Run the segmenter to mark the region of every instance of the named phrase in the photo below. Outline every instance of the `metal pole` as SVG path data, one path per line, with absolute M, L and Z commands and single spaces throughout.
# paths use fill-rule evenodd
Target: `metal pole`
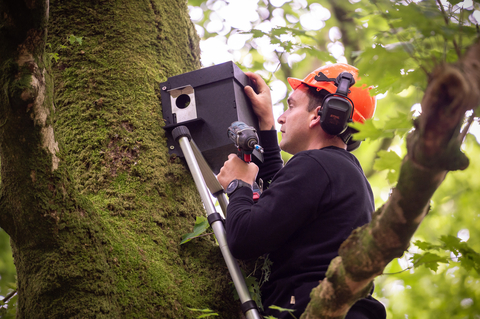
M 228 201 L 225 194 L 223 193 L 220 194 L 216 196 L 216 197 L 222 210 L 225 217 L 226 219 L 227 215 L 227 211 Z M 214 195 L 215 197 L 215 194 Z
M 226 240 L 226 233 L 223 222 L 219 219 L 215 219 L 210 223 L 220 247 L 222 254 L 242 304 L 242 308 L 246 305 L 249 309 L 244 311 L 247 319 L 262 319 L 256 307 L 252 308 L 247 306 L 252 304 L 255 305 L 251 298 L 243 276 L 237 262 L 230 252 Z M 187 127 L 181 126 L 174 129 L 173 136 L 179 143 L 193 178 L 202 200 L 207 213 L 207 217 L 215 217 L 215 215 L 219 215 L 216 211 L 210 196 L 208 189 L 193 151 L 189 142 L 190 134 Z

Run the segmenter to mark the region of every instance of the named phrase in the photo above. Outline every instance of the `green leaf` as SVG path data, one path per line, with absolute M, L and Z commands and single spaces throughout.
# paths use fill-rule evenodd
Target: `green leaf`
M 216 313 L 211 313 L 207 314 L 204 314 L 197 317 L 198 318 L 204 318 L 212 316 L 220 316 Z
M 378 157 L 375 161 L 374 165 L 374 169 L 379 170 L 377 171 L 388 170 L 398 170 L 400 167 L 402 160 L 397 154 L 396 152 L 392 151 L 385 151 L 383 150 L 378 152 Z
M 429 269 L 433 270 L 435 272 L 437 271 L 439 266 L 438 264 L 441 263 L 448 263 L 450 258 L 446 257 L 442 257 L 436 254 L 428 252 L 427 252 L 423 254 L 414 254 L 414 255 L 411 259 L 415 266 L 416 267 L 422 266 L 422 265 Z
M 76 37 L 72 34 L 71 36 L 70 34 L 69 40 L 68 38 L 70 44 L 73 45 L 75 43 L 76 39 Z
M 390 185 L 391 184 L 395 184 L 398 180 L 399 174 L 399 170 L 389 170 L 387 174 L 387 179 Z
M 57 61 L 58 63 L 59 58 L 59 54 L 55 52 L 56 53 L 47 53 L 50 58 L 50 59 L 54 59 L 56 63 Z
M 213 310 L 207 309 L 205 309 L 189 308 L 188 307 L 186 308 L 192 311 L 205 313 L 197 317 L 198 318 L 204 318 L 212 316 L 219 316 L 217 312 L 216 314 Z
M 208 309 L 205 309 L 191 308 L 188 307 L 186 308 L 192 311 L 201 312 L 207 312 L 205 313 L 213 312 L 213 311 L 207 308 Z
M 257 305 L 262 311 L 263 309 L 263 305 L 261 301 L 261 296 L 260 287 L 257 278 L 253 276 L 250 276 L 245 278 L 245 282 L 249 291 L 250 295 L 252 299 Z
M 471 248 L 466 242 L 462 242 L 459 238 L 451 235 L 444 236 L 439 239 L 444 243 L 444 249 L 449 250 L 458 257 L 458 259 L 462 266 L 467 270 L 475 269 L 480 275 L 480 254 Z
M 428 250 L 433 249 L 438 250 L 439 248 L 439 246 L 431 244 L 431 243 L 426 242 L 418 240 L 412 243 L 420 249 L 425 251 Z
M 398 179 L 401 164 L 402 160 L 394 151 L 385 151 L 383 150 L 378 152 L 378 158 L 375 160 L 373 168 L 378 171 L 388 170 L 387 178 L 390 184 L 394 184 Z
M 384 137 L 390 137 L 390 138 L 394 136 L 393 132 L 389 132 L 379 129 L 376 128 L 374 124 L 374 120 L 372 119 L 367 119 L 364 124 L 360 123 L 353 123 L 349 125 L 360 132 L 353 134 L 353 138 L 356 140 L 363 140 L 367 138 L 374 140 Z
M 450 235 L 442 235 L 440 238 L 444 245 L 444 248 L 453 252 L 457 251 L 461 241 L 460 238 Z
M 447 0 L 451 5 L 455 5 L 463 1 L 464 0 Z
M 361 78 L 359 84 L 375 85 L 373 92 L 375 94 L 384 93 L 387 91 L 392 91 L 392 93 L 397 93 L 401 91 L 400 86 L 403 87 L 401 80 L 402 75 L 401 74 L 402 70 L 408 70 L 409 68 L 407 64 L 411 58 L 402 45 L 387 47 L 380 45 L 376 45 L 372 48 L 368 48 L 360 54 L 357 65 L 358 69 L 366 72 L 364 75 L 360 74 Z M 378 65 L 382 65 L 382 68 L 376 67 Z
M 396 116 L 396 117 L 389 118 L 386 122 L 383 129 L 387 130 L 401 132 L 405 133 L 411 130 L 413 126 L 413 123 L 412 116 L 414 112 L 410 112 L 409 114 L 401 112 L 398 112 Z
M 83 41 L 83 37 L 77 37 L 73 34 L 69 36 L 68 40 L 71 45 L 72 45 L 76 42 L 81 45 Z
M 266 35 L 268 36 L 268 34 L 260 30 L 256 29 L 252 29 L 251 31 L 247 32 L 240 32 L 243 34 L 252 34 L 253 36 L 253 38 L 260 38 Z
M 207 218 L 206 218 L 202 216 L 197 216 L 193 231 L 192 233 L 187 234 L 182 237 L 182 240 L 180 244 L 183 244 L 189 241 L 203 233 L 208 229 L 209 225 Z
M 296 310 L 294 309 L 290 309 L 284 308 L 277 306 L 273 305 L 268 307 L 271 309 L 276 310 L 277 310 L 281 312 L 293 312 Z
M 326 51 L 319 50 L 316 48 L 308 46 L 306 46 L 298 50 L 298 54 L 305 53 L 311 56 L 316 58 L 321 61 L 328 61 L 333 63 L 337 60 L 332 56 L 330 52 Z

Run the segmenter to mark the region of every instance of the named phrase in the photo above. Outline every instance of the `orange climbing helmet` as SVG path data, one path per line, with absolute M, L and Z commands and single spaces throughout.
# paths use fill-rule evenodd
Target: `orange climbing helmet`
M 302 84 L 317 88 L 319 90 L 324 89 L 331 94 L 336 93 L 337 87 L 333 81 L 329 81 L 328 78 L 336 78 L 343 72 L 348 72 L 353 75 L 354 80 L 358 81 L 358 69 L 350 65 L 342 63 L 338 63 L 334 64 L 329 64 L 318 68 L 306 76 L 303 80 L 292 78 L 287 78 L 290 85 L 294 90 Z M 348 98 L 352 101 L 354 106 L 352 118 L 353 122 L 358 122 L 362 123 L 373 116 L 376 106 L 376 98 L 370 95 L 369 90 L 373 88 L 364 86 L 353 86 L 349 88 Z

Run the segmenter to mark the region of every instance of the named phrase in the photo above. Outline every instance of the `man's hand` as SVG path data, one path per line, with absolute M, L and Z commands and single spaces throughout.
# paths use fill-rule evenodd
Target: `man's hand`
M 250 184 L 253 184 L 257 175 L 258 171 L 258 167 L 252 162 L 248 164 L 242 160 L 235 154 L 229 154 L 228 159 L 220 170 L 220 172 L 217 176 L 218 180 L 225 190 L 231 181 L 235 179 L 239 179 Z
M 252 103 L 253 109 L 258 118 L 260 130 L 271 130 L 275 128 L 275 120 L 273 114 L 272 106 L 271 95 L 270 89 L 261 76 L 255 73 L 249 72 L 244 73 L 249 77 L 256 89 L 258 93 L 258 95 L 251 86 L 245 86 L 244 90 L 246 94 Z

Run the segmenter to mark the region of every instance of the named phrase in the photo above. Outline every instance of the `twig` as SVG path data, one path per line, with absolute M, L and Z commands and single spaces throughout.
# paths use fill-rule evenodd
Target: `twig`
M 416 263 L 413 263 L 411 267 L 406 267 L 408 268 L 403 269 L 400 271 L 392 273 L 382 273 L 382 275 L 394 275 L 402 273 L 406 271 L 414 268 L 418 266 L 422 266 L 420 265 L 425 264 L 427 263 L 421 263 L 421 261 L 424 256 L 423 256 L 419 258 Z M 438 260 L 434 260 L 428 262 L 441 262 L 444 260 L 440 259 Z M 453 261 L 453 258 L 448 258 L 452 261 Z
M 470 117 L 469 117 L 466 125 L 462 131 L 459 136 L 459 142 L 463 142 L 464 138 L 465 139 L 467 132 L 468 134 L 469 129 L 475 118 L 474 113 L 472 113 Z
M 197 238 L 208 236 L 213 234 L 213 232 L 209 233 L 207 233 L 200 235 L 190 238 L 190 240 Z
M 14 290 L 8 294 L 6 296 L 2 301 L 4 303 L 5 303 L 10 299 L 17 293 L 17 289 Z
M 446 25 L 449 25 L 448 15 L 446 13 L 442 4 L 440 0 L 438 0 L 436 1 L 440 8 L 443 14 Z M 453 44 L 458 57 L 459 59 L 461 56 L 461 51 L 455 39 L 453 39 Z

